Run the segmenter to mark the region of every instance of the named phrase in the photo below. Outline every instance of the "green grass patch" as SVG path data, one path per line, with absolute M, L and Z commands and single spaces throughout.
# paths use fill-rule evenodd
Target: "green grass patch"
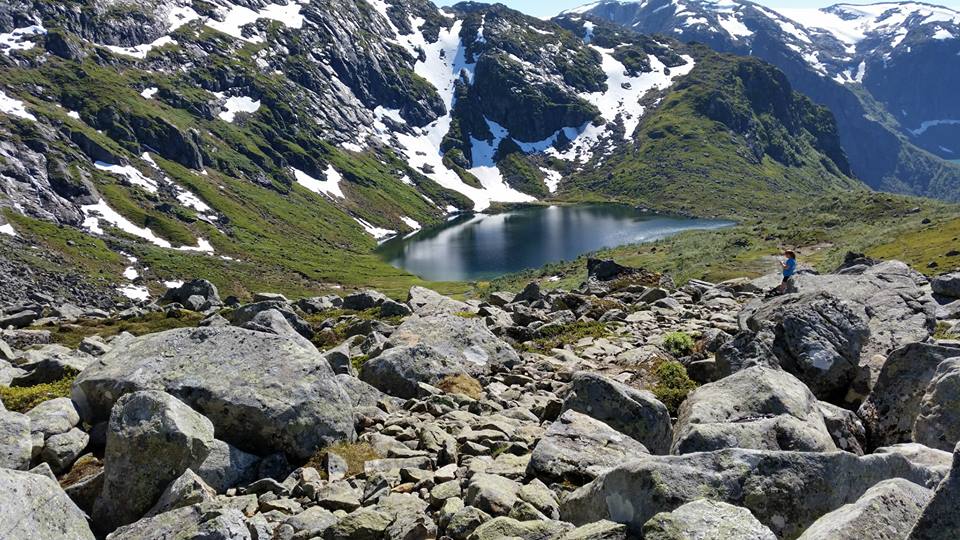
M 561 325 L 550 325 L 539 329 L 540 337 L 533 340 L 531 350 L 540 351 L 547 351 L 567 345 L 572 345 L 585 338 L 600 338 L 609 335 L 609 331 L 605 323 L 593 321 L 589 322 L 577 321 L 577 322 Z
M 960 339 L 960 335 L 950 332 L 952 325 L 948 323 L 944 322 L 938 322 L 935 331 L 933 335 L 934 339 L 943 340 L 955 340 Z
M 62 397 L 71 397 L 71 388 L 77 374 L 72 374 L 54 382 L 25 387 L 0 387 L 0 399 L 7 410 L 16 412 L 25 413 L 39 404 L 46 401 Z
M 87 319 L 78 321 L 74 323 L 63 324 L 53 329 L 51 333 L 52 337 L 55 342 L 71 348 L 76 348 L 84 338 L 96 335 L 105 338 L 126 332 L 139 336 L 179 328 L 196 326 L 203 318 L 202 314 L 185 310 L 166 312 L 156 312 L 147 314 L 142 317 L 127 320 L 105 319 Z
M 697 387 L 697 383 L 690 379 L 683 365 L 675 361 L 664 361 L 654 370 L 657 381 L 652 390 L 657 399 L 664 403 L 670 412 L 671 416 L 676 416 L 679 408 L 689 393 Z
M 693 352 L 695 345 L 694 339 L 688 334 L 684 332 L 670 332 L 664 337 L 663 344 L 664 348 L 674 356 L 679 357 L 686 356 Z
M 377 452 L 371 444 L 361 442 L 353 443 L 341 442 L 323 448 L 316 452 L 308 461 L 305 466 L 315 468 L 325 480 L 327 475 L 324 465 L 327 452 L 331 452 L 343 458 L 346 462 L 348 466 L 347 476 L 355 476 L 363 472 L 365 462 L 382 458 Z

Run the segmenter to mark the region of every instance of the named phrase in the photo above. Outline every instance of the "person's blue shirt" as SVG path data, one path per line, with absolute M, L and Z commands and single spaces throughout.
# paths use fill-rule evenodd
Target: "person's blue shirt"
M 791 258 L 787 258 L 785 263 L 785 267 L 783 271 L 783 275 L 786 279 L 786 277 L 790 277 L 795 274 L 796 268 L 796 259 Z

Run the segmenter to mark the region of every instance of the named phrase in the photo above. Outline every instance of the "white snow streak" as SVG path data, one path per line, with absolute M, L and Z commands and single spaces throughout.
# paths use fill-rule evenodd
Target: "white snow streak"
M 0 89 L 0 113 L 4 113 L 10 115 L 33 121 L 37 121 L 37 119 L 34 115 L 27 111 L 25 103 L 9 96 Z
M 236 114 L 240 112 L 247 113 L 253 113 L 259 110 L 261 104 L 260 100 L 255 100 L 246 96 L 231 96 L 226 99 L 223 105 L 224 110 L 219 113 L 218 117 L 223 120 L 231 123 L 235 120 Z
M 318 194 L 323 194 L 331 197 L 346 198 L 339 184 L 342 178 L 338 171 L 332 166 L 328 166 L 325 172 L 326 180 L 321 180 L 317 179 L 298 169 L 293 168 L 295 178 L 298 184 L 311 191 Z

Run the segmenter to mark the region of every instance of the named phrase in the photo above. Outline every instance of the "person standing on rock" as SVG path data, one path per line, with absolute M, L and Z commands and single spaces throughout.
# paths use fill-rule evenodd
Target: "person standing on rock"
M 785 259 L 781 261 L 783 279 L 777 290 L 778 294 L 782 294 L 785 293 L 790 278 L 796 273 L 797 263 L 795 251 L 789 250 L 785 250 L 783 254 Z

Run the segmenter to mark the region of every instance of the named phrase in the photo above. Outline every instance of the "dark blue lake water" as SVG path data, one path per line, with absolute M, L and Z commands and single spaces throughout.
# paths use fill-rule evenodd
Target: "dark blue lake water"
M 378 249 L 379 255 L 393 265 L 429 280 L 452 281 L 488 279 L 521 270 L 540 267 L 547 263 L 573 259 L 580 255 L 600 249 L 634 243 L 654 241 L 691 229 L 711 229 L 733 225 L 728 221 L 655 215 L 624 205 L 593 204 L 583 205 L 524 208 L 494 215 L 475 215 L 458 217 L 441 226 L 423 230 L 404 238 L 394 238 L 382 244 Z

